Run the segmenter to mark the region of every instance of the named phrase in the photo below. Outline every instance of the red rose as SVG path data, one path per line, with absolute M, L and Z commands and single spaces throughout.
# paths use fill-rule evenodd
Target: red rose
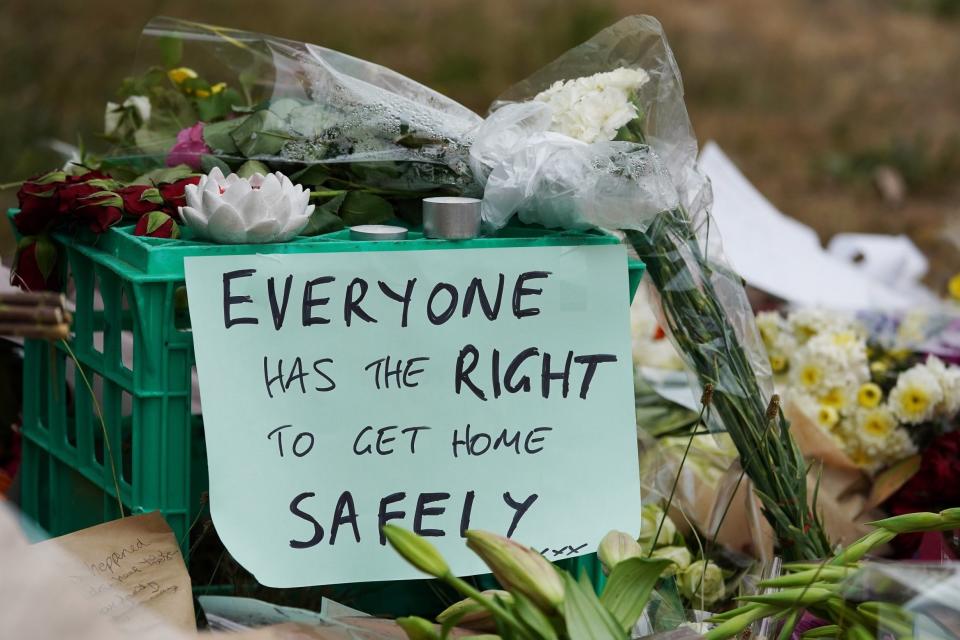
M 135 229 L 134 234 L 138 236 L 145 236 L 161 238 L 170 238 L 175 239 L 179 237 L 180 232 L 177 223 L 168 215 L 161 211 L 153 211 L 142 216 L 138 221 Z
M 179 219 L 179 207 L 186 205 L 184 190 L 187 185 L 192 184 L 198 184 L 200 180 L 200 176 L 192 176 L 170 183 L 162 183 L 158 185 L 159 194 L 163 200 L 168 213 L 176 219 Z
M 122 219 L 123 215 L 123 201 L 118 194 L 108 191 L 98 191 L 77 199 L 72 214 L 80 223 L 85 224 L 93 233 L 102 233 Z M 88 186 L 92 183 L 84 183 Z
M 923 451 L 919 470 L 887 502 L 888 509 L 894 515 L 927 511 L 936 512 L 960 505 L 960 431 L 953 431 L 939 436 Z M 893 540 L 899 554 L 910 556 L 920 543 L 921 536 L 917 534 L 904 534 Z
M 11 272 L 10 283 L 27 291 L 60 290 L 61 286 L 59 262 L 60 258 L 59 252 L 55 244 L 45 235 L 25 237 L 20 241 Z
M 21 186 L 17 193 L 20 211 L 13 217 L 13 222 L 19 232 L 24 235 L 35 235 L 48 229 L 53 223 L 58 211 L 58 186 L 66 177 L 63 172 L 55 171 L 29 178 Z
M 146 185 L 131 185 L 122 188 L 117 191 L 122 200 L 124 212 L 128 215 L 133 216 L 141 216 L 152 211 L 156 211 L 162 208 L 163 201 L 157 188 Z
M 63 183 L 59 185 L 57 190 L 58 198 L 57 211 L 60 216 L 68 216 L 76 209 L 83 204 L 83 200 L 102 191 L 101 188 L 91 183 L 83 182 L 74 182 L 72 183 Z

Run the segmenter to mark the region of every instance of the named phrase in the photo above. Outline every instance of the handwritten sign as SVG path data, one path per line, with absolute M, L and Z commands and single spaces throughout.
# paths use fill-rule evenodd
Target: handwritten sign
M 461 576 L 486 572 L 484 565 L 463 545 L 462 532 L 470 527 L 502 533 L 543 551 L 551 561 L 592 552 L 608 529 L 639 531 L 639 492 L 628 309 L 627 259 L 622 245 L 201 257 L 184 260 L 207 442 L 212 516 L 220 537 L 237 560 L 267 586 L 279 587 L 424 577 L 387 547 L 380 528 L 390 522 L 430 537 Z
M 91 610 L 121 625 L 123 629 L 140 634 L 163 623 L 190 630 L 195 629 L 192 587 L 176 538 L 159 511 L 112 521 L 34 545 L 29 552 L 42 555 L 52 548 L 66 552 L 61 563 L 63 579 L 87 602 Z

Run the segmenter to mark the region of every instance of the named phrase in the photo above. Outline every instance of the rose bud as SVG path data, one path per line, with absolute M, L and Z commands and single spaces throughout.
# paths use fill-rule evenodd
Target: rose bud
M 509 591 L 515 591 L 527 597 L 545 612 L 552 612 L 564 601 L 564 586 L 561 578 L 556 569 L 539 553 L 532 549 L 523 546 L 510 539 L 484 531 L 468 530 L 465 534 L 468 546 L 485 562 L 501 585 Z
M 122 219 L 123 215 L 122 207 L 123 203 L 120 196 L 110 191 L 99 191 L 78 199 L 73 213 L 79 221 L 85 224 L 93 233 L 102 233 Z
M 618 531 L 611 531 L 603 537 L 598 548 L 598 556 L 605 572 L 609 573 L 619 563 L 629 558 L 643 556 L 643 550 L 640 545 L 633 537 L 626 533 Z
M 442 577 L 449 574 L 450 570 L 445 560 L 436 548 L 425 539 L 412 532 L 393 525 L 384 525 L 382 529 L 384 535 L 389 543 L 402 557 L 419 570 L 435 577 Z
M 134 231 L 134 235 L 151 237 L 177 239 L 180 234 L 179 227 L 175 221 L 168 215 L 162 211 L 152 211 L 139 218 Z
M 13 222 L 19 232 L 24 235 L 35 235 L 49 229 L 55 221 L 58 211 L 58 189 L 67 177 L 64 172 L 58 170 L 35 176 L 23 182 L 17 194 L 20 211 L 13 217 Z
M 146 185 L 131 185 L 122 188 L 117 191 L 122 200 L 124 212 L 128 215 L 135 216 L 141 216 L 150 212 L 160 210 L 163 205 L 163 201 L 157 188 Z
M 47 235 L 24 237 L 19 243 L 11 272 L 10 282 L 26 291 L 56 291 L 61 289 L 59 261 L 60 257 L 57 247 Z
M 192 176 L 170 183 L 160 183 L 157 188 L 166 208 L 172 217 L 179 219 L 179 207 L 186 206 L 186 200 L 184 194 L 185 187 L 189 184 L 198 184 L 201 176 Z

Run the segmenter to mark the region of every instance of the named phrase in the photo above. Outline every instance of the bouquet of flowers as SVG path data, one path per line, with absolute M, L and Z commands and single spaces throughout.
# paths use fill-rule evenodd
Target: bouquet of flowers
M 960 408 L 960 368 L 948 365 L 935 356 L 928 356 L 882 342 L 853 317 L 813 310 L 800 310 L 784 316 L 773 312 L 759 314 L 757 320 L 778 384 L 786 398 L 809 416 L 855 465 L 872 474 L 896 463 L 926 447 L 935 437 L 953 428 Z

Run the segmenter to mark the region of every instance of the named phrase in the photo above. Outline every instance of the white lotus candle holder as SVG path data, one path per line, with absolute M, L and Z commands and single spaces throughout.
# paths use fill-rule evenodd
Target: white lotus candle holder
M 245 179 L 233 173 L 225 176 L 219 168 L 215 168 L 195 185 L 187 185 L 184 192 L 186 205 L 179 208 L 181 218 L 200 238 L 223 244 L 256 244 L 286 242 L 294 237 L 305 227 L 314 208 L 309 202 L 310 192 L 299 185 L 294 185 L 283 173 L 277 172 L 265 176 L 257 173 Z

